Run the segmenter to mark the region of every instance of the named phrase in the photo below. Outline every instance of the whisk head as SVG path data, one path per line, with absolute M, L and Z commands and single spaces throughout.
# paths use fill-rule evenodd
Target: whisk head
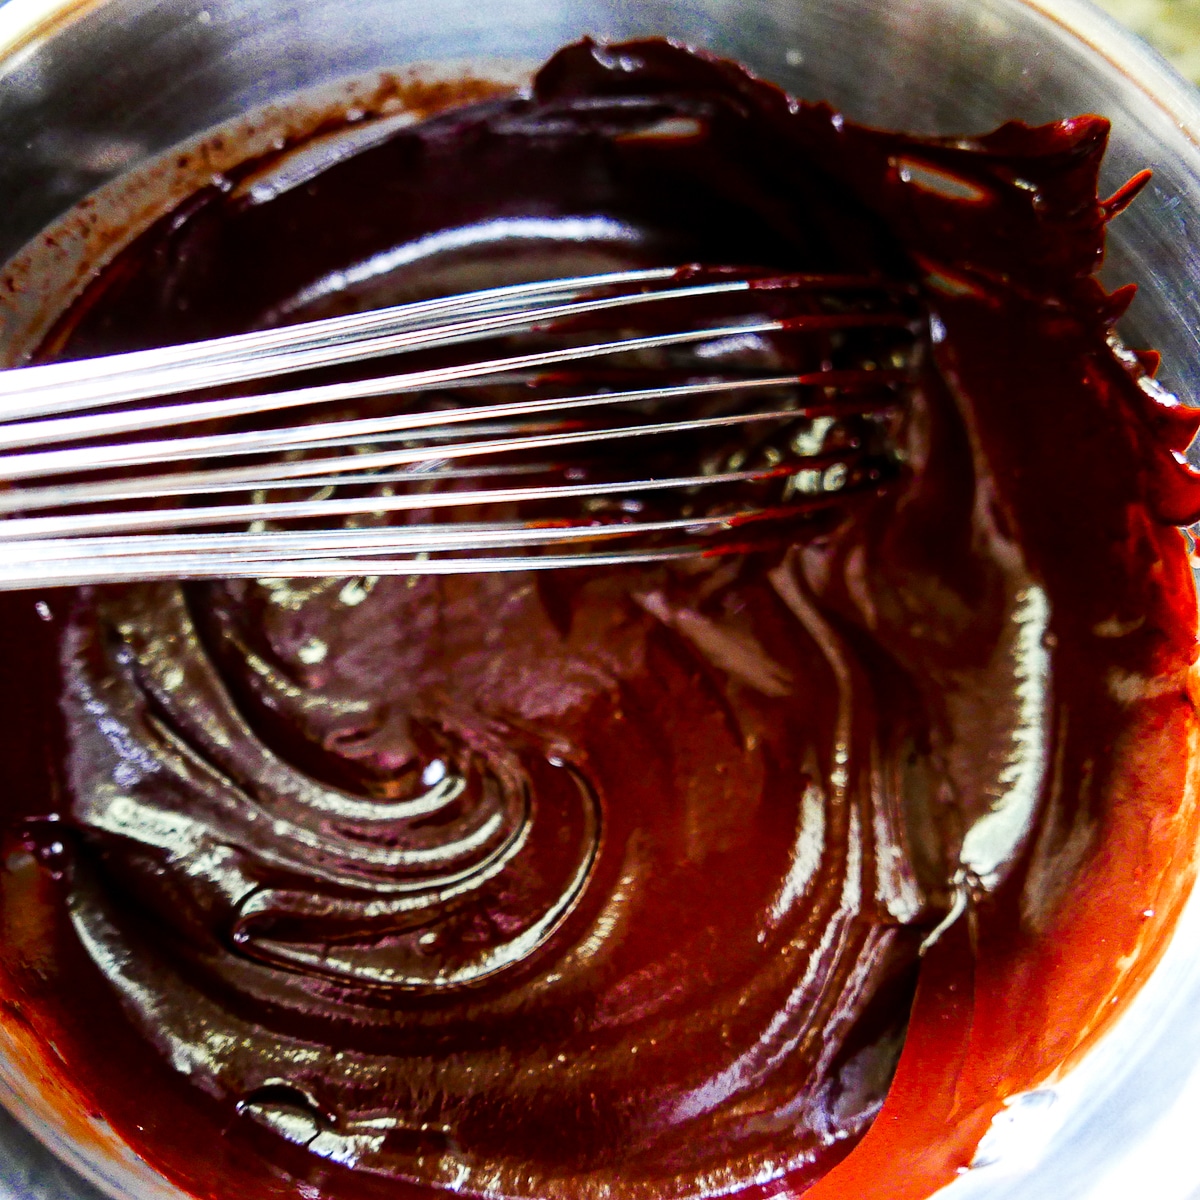
M 660 268 L 530 283 L 185 345 L 0 372 L 0 588 L 157 578 L 436 574 L 661 561 L 759 548 L 827 523 L 897 474 L 896 432 L 923 348 L 924 321 L 911 288 L 882 278 L 686 267 Z

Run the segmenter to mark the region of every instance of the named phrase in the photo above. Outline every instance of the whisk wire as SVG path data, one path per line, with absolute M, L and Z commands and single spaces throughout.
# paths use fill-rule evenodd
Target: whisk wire
M 0 588 L 108 580 L 346 574 L 437 574 L 645 563 L 740 552 L 756 543 L 733 531 L 805 518 L 878 485 L 889 449 L 872 434 L 903 409 L 921 328 L 901 285 L 862 276 L 779 275 L 670 267 L 541 281 L 179 346 L 0 372 Z M 527 335 L 539 339 L 534 349 L 246 395 L 195 397 L 196 392 L 348 363 Z M 621 467 L 622 448 L 657 439 L 682 466 L 701 438 L 749 427 L 768 449 L 799 421 L 804 435 L 747 467 L 744 453 L 647 474 Z M 754 291 L 816 294 L 800 308 L 773 300 L 786 314 L 698 315 L 662 333 L 628 328 L 634 315 L 652 303 L 687 304 Z M 645 385 L 571 391 L 582 363 L 634 355 L 633 376 L 668 371 L 674 378 Z M 777 356 L 758 368 L 737 354 L 778 335 L 806 336 L 810 366 L 780 372 Z M 322 409 L 385 397 L 408 398 L 408 408 L 372 415 L 325 415 Z M 300 423 L 202 431 L 205 424 L 252 421 L 307 408 L 313 415 Z M 495 510 L 498 519 L 411 522 L 413 515 L 481 508 Z M 662 406 L 717 402 L 722 407 L 668 417 Z M 533 392 L 525 398 L 489 399 L 487 390 L 517 386 Z M 866 431 L 828 441 L 829 430 L 856 422 Z M 746 407 L 751 398 L 783 392 L 773 407 Z M 462 390 L 482 392 L 482 403 L 449 403 Z M 638 419 L 604 423 L 603 416 L 622 407 Z
M 510 335 L 611 310 L 627 311 L 640 305 L 680 301 L 744 292 L 769 283 L 774 289 L 812 287 L 810 276 L 784 276 L 768 280 L 725 279 L 714 282 L 692 282 L 680 287 L 577 299 L 577 295 L 622 282 L 650 284 L 680 274 L 679 268 L 568 279 L 540 292 L 514 290 L 503 296 L 485 292 L 457 298 L 457 303 L 425 302 L 201 342 L 88 360 L 84 365 L 68 362 L 21 368 L 0 374 L 0 420 L 18 420 L 195 391 L 199 372 L 208 388 L 370 359 L 418 349 L 422 351 Z M 813 314 L 799 319 L 813 328 L 840 324 L 836 314 Z M 862 288 L 879 284 L 863 278 L 841 277 L 823 286 Z M 437 324 L 447 311 L 456 319 Z

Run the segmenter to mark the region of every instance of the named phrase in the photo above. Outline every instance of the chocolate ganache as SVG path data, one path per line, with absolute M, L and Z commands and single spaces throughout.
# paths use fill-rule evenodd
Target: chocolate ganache
M 1180 525 L 1200 517 L 1200 490 L 1181 458 L 1199 422 L 1152 383 L 1154 355 L 1126 352 L 1111 333 L 1132 292 L 1106 293 L 1095 279 L 1106 223 L 1137 191 L 1096 198 L 1107 124 L 1096 116 L 950 141 L 874 131 L 790 98 L 731 63 L 651 42 L 567 47 L 540 71 L 529 94 L 474 100 L 330 154 L 339 130 L 215 180 L 120 251 L 60 322 L 42 356 L 71 357 L 199 338 L 492 284 L 632 266 L 696 262 L 880 279 L 914 301 L 918 318 L 902 400 L 854 428 L 825 417 L 799 419 L 786 436 L 813 451 L 847 437 L 876 437 L 879 469 L 853 495 L 739 552 L 669 564 L 451 577 L 136 584 L 60 592 L 5 599 L 5 759 L 4 1020 L 49 1046 L 82 1102 L 167 1176 L 199 1195 L 613 1197 L 925 1195 L 964 1165 L 1003 1098 L 1037 1083 L 1083 1049 L 1163 939 L 1190 879 L 1195 598 Z M 813 346 L 782 333 L 710 348 L 714 362 L 794 366 Z

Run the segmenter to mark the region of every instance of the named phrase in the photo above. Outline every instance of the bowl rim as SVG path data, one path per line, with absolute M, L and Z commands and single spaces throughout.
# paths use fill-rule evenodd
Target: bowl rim
M 1200 89 L 1184 77 L 1165 56 L 1091 0 L 1012 0 L 1058 25 L 1102 57 L 1143 90 L 1152 101 L 1177 124 L 1181 131 L 1200 149 Z M 12 67 L 57 33 L 113 0 L 0 0 L 0 66 Z

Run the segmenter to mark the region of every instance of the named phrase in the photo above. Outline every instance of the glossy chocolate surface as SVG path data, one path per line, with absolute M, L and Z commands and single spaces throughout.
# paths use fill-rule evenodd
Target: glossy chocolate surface
M 1189 832 L 1195 598 L 1182 537 L 1172 526 L 1200 516 L 1200 488 L 1178 459 L 1197 423 L 1151 384 L 1152 356 L 1124 352 L 1110 332 L 1129 297 L 1094 282 L 1106 222 L 1132 196 L 1095 197 L 1106 124 L 1094 117 L 952 142 L 865 130 L 721 63 L 655 42 L 566 48 L 539 73 L 532 94 L 458 107 L 345 155 L 337 133 L 215 182 L 124 250 L 60 323 L 46 354 L 73 356 L 195 338 L 495 283 L 632 265 L 696 261 L 879 279 L 919 298 L 920 327 L 902 403 L 872 422 L 803 420 L 786 432 L 794 445 L 874 436 L 880 470 L 842 503 L 743 554 L 668 566 L 451 578 L 138 585 L 53 594 L 43 620 L 29 595 L 7 599 L 5 755 L 10 774 L 2 947 L 9 1015 L 54 1043 L 80 1094 L 150 1161 L 198 1194 L 344 1196 L 678 1197 L 716 1194 L 923 1195 L 963 1165 L 998 1104 L 1078 1052 L 1170 921 Z M 711 351 L 722 365 L 798 367 L 815 348 L 785 334 Z

